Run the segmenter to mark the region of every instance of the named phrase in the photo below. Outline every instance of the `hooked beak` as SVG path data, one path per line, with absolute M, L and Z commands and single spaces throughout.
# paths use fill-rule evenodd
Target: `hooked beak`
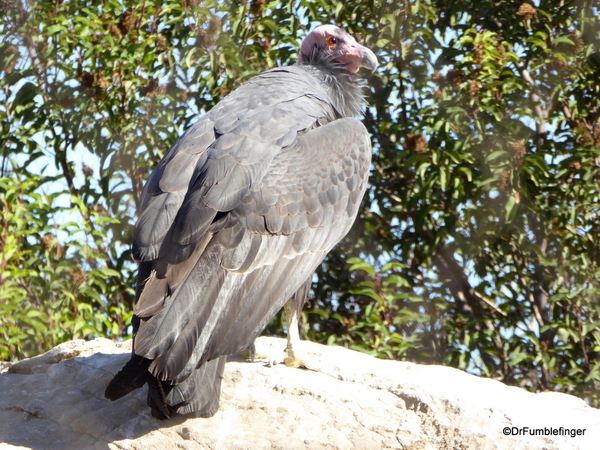
M 378 63 L 377 57 L 375 55 L 369 48 L 363 47 L 362 54 L 361 67 L 369 69 L 372 73 L 377 69 Z

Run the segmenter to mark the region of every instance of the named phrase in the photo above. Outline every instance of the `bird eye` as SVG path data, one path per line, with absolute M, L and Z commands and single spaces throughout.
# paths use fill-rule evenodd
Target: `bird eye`
M 330 47 L 335 46 L 337 43 L 337 38 L 333 36 L 328 36 L 326 39 L 327 45 Z

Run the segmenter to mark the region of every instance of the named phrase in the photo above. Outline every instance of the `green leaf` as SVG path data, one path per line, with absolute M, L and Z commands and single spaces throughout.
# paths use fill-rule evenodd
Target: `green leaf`
M 48 27 L 45 29 L 46 35 L 51 36 L 57 33 L 62 32 L 66 32 L 69 30 L 62 25 L 56 24 L 57 25 L 52 25 Z
M 375 270 L 372 265 L 365 261 L 360 259 L 361 258 L 349 258 L 347 262 L 351 265 L 349 270 L 353 271 L 358 270 L 363 270 L 368 273 L 368 274 L 373 275 L 375 274 Z
M 511 195 L 508 199 L 506 203 L 505 210 L 505 221 L 507 222 L 511 222 L 515 217 L 516 216 L 519 205 L 515 196 Z
M 495 161 L 500 158 L 507 156 L 507 155 L 506 151 L 502 150 L 497 150 L 493 152 L 486 156 L 485 161 L 488 163 Z

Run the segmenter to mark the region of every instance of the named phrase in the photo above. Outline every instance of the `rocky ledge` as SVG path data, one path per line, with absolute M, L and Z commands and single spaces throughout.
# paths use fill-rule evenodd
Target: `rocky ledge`
M 302 358 L 310 369 L 294 369 L 281 365 L 268 366 L 263 359 L 252 362 L 232 361 L 226 365 L 220 411 L 210 419 L 180 417 L 162 422 L 152 418 L 145 403 L 145 388 L 115 402 L 104 400 L 103 393 L 107 383 L 128 359 L 129 346 L 102 339 L 86 342 L 81 340 L 65 343 L 38 357 L 21 361 L 4 368 L 0 376 L 0 449 L 71 450 L 104 449 L 214 449 L 397 449 L 401 450 L 476 449 L 594 450 L 600 448 L 600 412 L 576 397 L 557 393 L 534 394 L 488 379 L 482 379 L 452 368 L 381 360 L 342 348 L 301 342 Z M 283 340 L 263 337 L 257 340 L 257 354 L 279 358 L 286 344 Z

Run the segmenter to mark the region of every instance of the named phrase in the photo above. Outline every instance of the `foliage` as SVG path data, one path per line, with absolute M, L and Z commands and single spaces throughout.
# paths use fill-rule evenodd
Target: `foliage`
M 60 192 L 46 194 L 34 192 L 39 186 L 51 181 L 32 175 L 21 179 L 22 174 L 16 174 L 15 178 L 0 178 L 0 200 L 4 206 L 0 224 L 2 229 L 1 242 L 3 251 L 0 255 L 0 264 L 2 276 L 0 287 L 2 330 L 5 339 L 0 346 L 0 357 L 7 360 L 15 356 L 34 355 L 69 339 L 100 335 L 118 337 L 124 324 L 129 322 L 132 314 L 129 307 L 121 302 L 108 305 L 102 300 L 107 297 L 117 297 L 122 286 L 112 284 L 111 280 L 122 275 L 105 264 L 107 256 L 93 247 L 77 240 L 70 240 L 62 243 L 56 238 L 61 231 L 70 237 L 77 234 L 92 235 L 91 223 L 99 226 L 116 222 L 111 218 L 93 214 L 93 222 L 84 223 L 67 222 L 57 226 L 52 220 L 62 212 L 69 213 L 69 209 L 54 205 Z
M 346 2 L 272 1 L 105 1 L 5 1 L 0 21 L 0 141 L 3 153 L 0 195 L 3 205 L 0 263 L 0 334 L 0 358 L 8 359 L 32 355 L 68 338 L 96 336 L 127 337 L 135 270 L 128 253 L 141 186 L 149 171 L 186 127 L 236 86 L 266 68 L 290 63 L 305 31 L 320 23 L 337 23 L 363 39 L 379 55 L 380 69 L 369 78 L 365 123 L 374 139 L 374 164 L 364 212 L 349 235 L 324 262 L 315 279 L 303 329 L 306 338 L 357 349 L 382 357 L 451 365 L 533 390 L 557 390 L 577 394 L 597 406 L 600 401 L 600 244 L 600 27 L 593 2 L 549 0 L 533 3 L 509 0 L 476 2 L 435 0 L 392 2 L 350 0 Z M 277 320 L 268 329 L 282 331 Z

